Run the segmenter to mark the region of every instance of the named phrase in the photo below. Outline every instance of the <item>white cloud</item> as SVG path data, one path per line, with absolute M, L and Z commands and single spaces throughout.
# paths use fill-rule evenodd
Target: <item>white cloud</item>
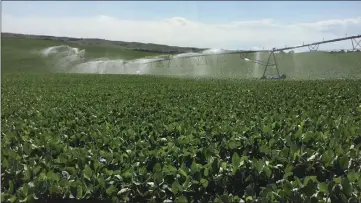
M 252 21 L 237 21 L 220 24 L 203 23 L 189 20 L 179 17 L 157 21 L 153 20 L 124 20 L 103 15 L 91 17 L 55 17 L 51 18 L 33 17 L 19 17 L 7 15 L 2 15 L 2 32 L 8 32 L 62 36 L 89 38 L 98 38 L 114 40 L 151 43 L 209 48 L 242 49 L 247 49 L 255 47 L 265 47 L 266 49 L 274 47 L 282 47 L 317 41 L 324 39 L 331 39 L 345 36 L 345 34 L 352 35 L 361 34 L 361 17 L 350 19 L 334 19 L 323 21 L 302 23 L 284 24 L 275 21 L 271 19 L 267 19 Z M 351 48 L 351 43 L 346 41 L 342 47 L 335 48 Z

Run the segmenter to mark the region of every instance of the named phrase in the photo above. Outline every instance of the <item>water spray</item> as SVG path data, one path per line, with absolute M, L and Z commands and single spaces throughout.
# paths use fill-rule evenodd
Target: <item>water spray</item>
M 221 49 L 211 49 L 198 53 L 185 53 L 174 55 L 161 55 L 153 57 L 142 58 L 134 60 L 100 58 L 96 59 L 87 59 L 85 50 L 80 50 L 76 48 L 64 45 L 51 47 L 42 50 L 42 55 L 55 67 L 57 72 L 80 73 L 113 74 L 149 74 L 175 76 L 185 75 L 192 76 L 205 76 L 209 77 L 212 71 L 220 72 L 224 68 L 223 66 L 226 62 L 226 55 L 239 54 L 240 58 L 247 63 L 254 63 L 252 76 L 264 79 L 285 79 L 285 74 L 280 74 L 279 67 L 275 54 L 282 53 L 286 50 L 296 49 L 304 47 L 308 47 L 310 51 L 317 51 L 320 44 L 328 43 L 345 40 L 352 40 L 353 50 L 360 50 L 360 41 L 357 40 L 361 35 L 359 35 L 318 42 L 307 44 L 303 43 L 302 45 L 284 47 L 279 49 L 275 48 L 271 50 L 263 50 L 233 51 Z M 268 55 L 267 60 L 261 60 L 261 53 Z M 254 60 L 250 54 L 255 54 L 256 58 Z M 216 69 L 212 69 L 213 65 Z M 263 66 L 263 71 L 261 70 Z

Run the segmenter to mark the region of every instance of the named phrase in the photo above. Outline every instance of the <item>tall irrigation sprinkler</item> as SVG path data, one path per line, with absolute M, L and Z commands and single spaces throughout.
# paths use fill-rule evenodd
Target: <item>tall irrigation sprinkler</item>
M 224 51 L 217 53 L 192 53 L 188 55 L 183 55 L 174 57 L 170 55 L 163 57 L 158 57 L 158 59 L 145 63 L 156 63 L 158 68 L 158 66 L 165 67 L 165 64 L 162 62 L 168 61 L 168 69 L 171 65 L 171 61 L 176 60 L 183 60 L 181 64 L 182 68 L 187 60 L 191 65 L 191 59 L 195 60 L 197 65 L 200 65 L 202 62 L 206 64 L 208 63 L 207 56 L 215 56 L 217 62 L 225 62 L 225 60 L 221 61 L 219 56 L 230 54 L 240 54 L 240 58 L 247 61 L 257 64 L 264 67 L 263 73 L 261 79 L 285 79 L 287 75 L 280 73 L 279 69 L 279 65 L 277 62 L 275 54 L 279 53 L 283 54 L 285 50 L 292 50 L 307 47 L 310 52 L 318 51 L 320 45 L 323 44 L 331 43 L 340 41 L 351 40 L 352 48 L 353 51 L 361 51 L 361 35 L 352 36 L 346 37 L 329 40 L 325 40 L 317 42 L 295 46 L 291 46 L 282 48 L 274 48 L 270 50 L 260 50 L 238 51 Z M 263 61 L 258 59 L 252 59 L 248 57 L 248 54 L 255 53 L 263 53 L 269 53 L 267 60 Z M 269 69 L 275 70 L 276 74 L 266 74 Z
M 284 53 L 284 51 L 289 50 L 297 49 L 299 48 L 308 47 L 308 48 L 310 52 L 317 51 L 319 47 L 320 44 L 323 44 L 335 42 L 347 40 L 351 40 L 352 44 L 352 50 L 355 51 L 360 51 L 361 49 L 361 39 L 361 35 L 355 35 L 357 36 L 353 36 L 347 37 L 334 39 L 325 41 L 321 41 L 308 44 L 304 44 L 296 46 L 282 48 L 276 49 L 278 48 L 274 48 L 271 50 L 253 50 L 240 52 L 240 58 L 241 58 L 247 61 L 251 61 L 260 65 L 264 66 L 264 71 L 262 76 L 261 79 L 285 79 L 287 75 L 283 74 L 280 74 L 278 64 L 275 55 L 276 52 Z M 246 57 L 250 53 L 255 53 L 257 52 L 268 52 L 269 56 L 267 61 L 256 60 L 252 60 Z M 276 77 L 267 77 L 266 73 L 269 68 L 275 68 L 277 73 Z

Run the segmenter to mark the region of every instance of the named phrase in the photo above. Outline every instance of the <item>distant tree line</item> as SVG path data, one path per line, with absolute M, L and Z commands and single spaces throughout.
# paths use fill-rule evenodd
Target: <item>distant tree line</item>
M 329 53 L 346 53 L 346 51 L 343 49 L 342 49 L 338 51 L 332 51 Z M 355 49 L 357 50 L 348 50 L 347 52 L 360 52 L 360 49 Z

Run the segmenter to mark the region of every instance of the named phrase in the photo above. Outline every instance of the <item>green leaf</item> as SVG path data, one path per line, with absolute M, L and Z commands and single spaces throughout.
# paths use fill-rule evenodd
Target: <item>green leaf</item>
M 220 198 L 216 197 L 214 201 L 214 203 L 222 203 L 222 200 Z
M 99 177 L 98 179 L 99 187 L 101 188 L 105 188 L 105 181 L 103 177 Z
M 342 156 L 341 158 L 340 156 L 339 163 L 340 165 L 344 170 L 348 168 L 349 160 L 350 159 L 346 156 Z
M 241 161 L 239 155 L 235 152 L 234 151 L 232 158 L 232 165 L 234 169 L 237 169 L 239 166 Z
M 294 172 L 287 172 L 289 173 L 285 173 L 283 177 L 285 179 L 286 179 L 294 174 L 292 173 Z
M 172 174 L 176 174 L 177 170 L 177 168 L 173 166 L 169 165 L 168 168 L 169 172 Z
M 66 167 L 65 170 L 66 171 L 71 175 L 75 174 L 77 170 L 73 167 Z
M 162 168 L 160 163 L 156 163 L 153 168 L 153 173 L 160 171 L 162 171 Z
M 162 183 L 163 179 L 163 175 L 162 171 L 158 171 L 153 174 L 155 184 L 159 185 L 160 184 Z
M 220 166 L 223 170 L 227 169 L 227 162 L 221 162 L 221 166 Z
M 78 185 L 77 188 L 77 192 L 76 197 L 77 199 L 81 199 L 83 196 L 83 189 L 81 185 Z
M 196 163 L 194 162 L 192 162 L 191 167 L 191 172 L 194 173 L 198 172 L 198 167 Z
M 292 191 L 293 187 L 291 183 L 287 180 L 286 179 L 283 183 L 283 188 L 285 193 L 289 196 L 293 195 L 292 194 Z
M 130 169 L 126 171 L 122 174 L 122 176 L 123 178 L 128 180 L 132 178 L 132 174 Z
M 229 199 L 228 195 L 225 194 L 220 197 L 223 203 L 229 203 Z
M 341 184 L 342 177 L 341 179 L 341 177 L 338 177 L 333 179 L 334 180 L 336 184 Z
M 8 181 L 9 187 L 9 193 L 12 194 L 14 193 L 14 184 L 12 180 L 10 180 Z
M 54 184 L 50 186 L 49 191 L 52 193 L 57 194 L 55 193 L 60 193 L 59 185 Z
M 263 170 L 265 173 L 267 178 L 270 178 L 272 174 L 272 172 L 270 168 L 266 166 L 264 166 Z
M 92 177 L 93 173 L 89 166 L 87 165 L 86 165 L 83 171 L 83 174 L 86 179 L 90 181 Z
M 187 174 L 184 170 L 180 169 L 178 170 L 180 174 L 184 177 L 187 177 Z
M 234 149 L 240 146 L 240 144 L 236 141 L 230 141 L 228 144 L 228 145 L 230 149 Z
M 188 203 L 188 201 L 186 197 L 185 196 L 181 196 L 176 198 L 176 203 Z
M 176 194 L 180 191 L 181 193 L 182 191 L 183 190 L 181 185 L 179 184 L 178 180 L 177 180 L 173 182 L 171 188 L 172 186 L 172 191 L 175 195 Z
M 32 173 L 31 168 L 28 167 L 26 171 L 25 172 L 24 179 L 27 183 L 30 179 L 31 181 Z
M 305 176 L 304 183 L 302 184 L 307 185 L 309 181 L 313 181 L 313 182 L 317 181 L 317 177 L 315 176 L 307 176 L 306 178 Z
M 352 187 L 348 179 L 347 178 L 343 178 L 341 183 L 343 192 L 348 196 L 350 196 L 352 193 Z
M 204 188 L 207 188 L 208 186 L 208 180 L 202 178 L 200 181 L 200 182 Z
M 294 188 L 302 188 L 304 186 L 299 178 L 295 177 L 295 179 L 293 183 L 294 186 L 295 184 Z
M 185 181 L 182 185 L 182 189 L 183 188 L 186 190 L 188 190 L 190 186 L 191 187 L 192 186 L 192 182 L 191 177 L 187 177 Z
M 24 202 L 28 202 L 29 200 L 28 201 L 28 196 L 23 199 L 18 202 L 22 202 L 20 203 Z
M 17 197 L 16 196 L 12 196 L 12 197 L 8 199 L 9 202 L 14 203 L 17 199 Z
M 52 171 L 48 171 L 47 175 L 47 179 L 52 181 L 57 182 L 60 180 L 60 176 Z
M 122 195 L 127 192 L 128 192 L 132 189 L 127 188 L 123 188 L 119 191 L 118 191 L 117 195 Z M 115 189 L 114 188 L 114 190 L 115 190 Z
M 328 189 L 328 185 L 325 183 L 320 183 L 318 184 L 319 190 L 319 191 L 324 193 L 327 194 L 329 193 Z
M 112 196 L 113 194 L 116 190 L 115 186 L 113 185 L 109 185 L 111 186 L 106 189 L 106 193 L 108 196 Z
M 347 174 L 347 178 L 348 178 L 350 182 L 355 182 L 358 178 L 358 177 L 357 173 L 353 170 L 351 171 Z
M 207 177 L 208 177 L 209 173 L 209 168 L 208 167 L 204 169 L 204 176 Z
M 330 166 L 332 161 L 334 157 L 335 156 L 333 151 L 332 150 L 328 150 L 324 152 L 322 156 L 323 157 L 323 161 L 324 161 L 326 166 Z
M 285 171 L 286 175 L 288 173 L 292 173 L 293 168 L 292 164 L 288 164 L 286 167 Z
M 24 184 L 22 188 L 22 193 L 25 195 L 23 196 L 28 196 L 29 188 L 28 184 Z

